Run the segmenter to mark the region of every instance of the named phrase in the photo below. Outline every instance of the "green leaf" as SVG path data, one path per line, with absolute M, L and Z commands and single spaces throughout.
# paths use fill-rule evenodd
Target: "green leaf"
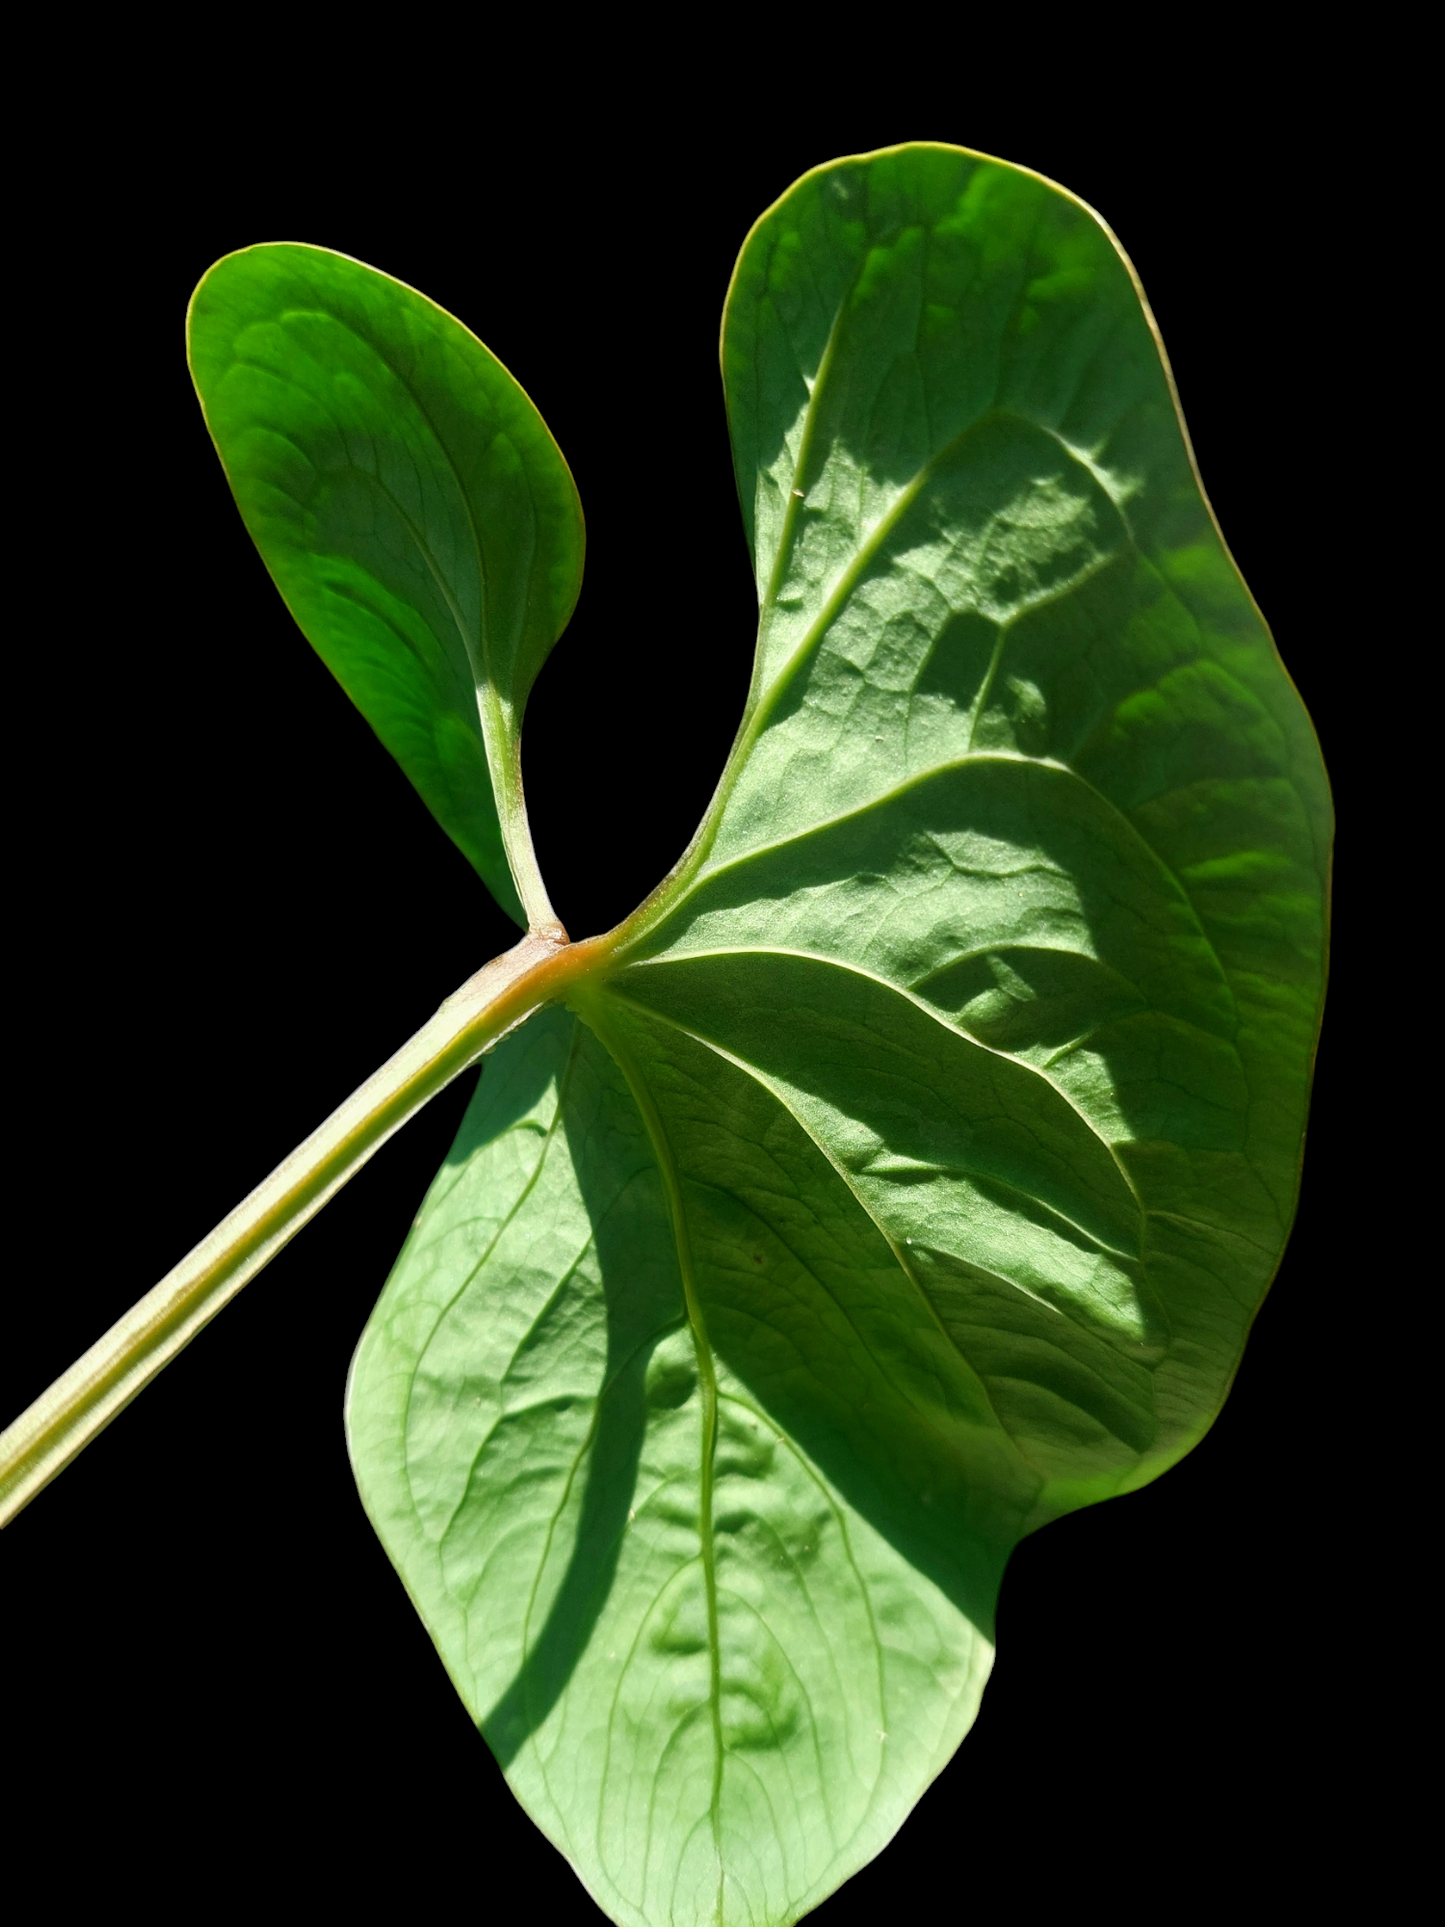
M 1150 1481 L 1196 1442 L 1217 1414 L 1292 1220 L 1323 972 L 1330 801 L 1314 734 L 1204 503 L 1148 310 L 1112 237 L 1080 202 L 1038 177 L 954 148 L 913 145 L 810 173 L 754 227 L 737 266 L 724 321 L 724 371 L 741 498 L 760 589 L 757 665 L 739 738 L 705 822 L 674 874 L 597 952 L 569 997 L 501 1044 L 360 1344 L 348 1399 L 351 1446 L 364 1500 L 460 1691 L 524 1802 L 614 1920 L 643 1927 L 792 1923 L 887 1842 L 969 1726 L 990 1664 L 996 1587 L 1012 1545 L 1050 1518 Z
M 218 261 L 197 287 L 188 321 L 191 364 L 206 419 L 247 527 L 298 624 L 505 910 L 524 925 L 552 921 L 527 834 L 520 776 L 520 729 L 527 694 L 578 599 L 583 561 L 583 518 L 571 475 L 538 412 L 510 374 L 470 332 L 434 303 L 384 274 L 326 249 L 277 243 L 248 248 Z

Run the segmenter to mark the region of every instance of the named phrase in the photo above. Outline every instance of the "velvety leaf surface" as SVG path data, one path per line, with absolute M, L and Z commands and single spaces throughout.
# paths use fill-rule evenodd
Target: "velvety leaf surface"
M 1329 801 L 1314 734 L 1203 502 L 1150 319 L 1115 243 L 1089 211 L 1048 182 L 956 149 L 916 146 L 838 163 L 806 177 L 752 231 L 738 265 L 724 323 L 724 382 L 761 605 L 756 673 L 738 742 L 707 818 L 677 870 L 611 941 L 567 1012 L 545 1012 L 500 1047 L 358 1351 L 348 1410 L 362 1494 L 455 1679 L 524 1801 L 616 1921 L 659 1927 L 792 1923 L 886 1842 L 969 1725 L 989 1663 L 995 1590 L 1011 1545 L 1046 1520 L 1152 1479 L 1198 1439 L 1218 1411 L 1291 1222 L 1323 977 Z
M 538 412 L 510 374 L 466 328 L 421 294 L 350 258 L 316 247 L 272 243 L 242 250 L 215 264 L 195 292 L 189 322 L 190 360 L 206 418 L 246 525 L 300 627 L 505 909 L 526 923 L 504 846 L 507 817 L 520 809 L 517 755 L 523 706 L 538 671 L 576 604 L 583 560 L 583 518 L 570 473 Z
M 543 1013 L 498 1050 L 455 1146 L 358 1353 L 349 1401 L 352 1450 L 366 1503 L 463 1695 L 525 1804 L 619 1922 L 791 1919 L 799 1899 L 819 1898 L 888 1838 L 916 1791 L 944 1765 L 972 1717 L 992 1653 L 981 1631 L 1000 1562 L 969 1530 L 955 1449 L 986 1421 L 966 1370 L 942 1350 L 928 1364 L 960 1383 L 956 1410 L 879 1358 L 911 1344 L 919 1309 L 891 1302 L 892 1253 L 856 1202 L 833 1185 L 813 1145 L 747 1077 L 732 1074 L 730 1131 L 718 1138 L 710 1054 L 662 1051 L 624 1014 L 608 1048 L 569 1012 Z M 744 1379 L 688 1315 L 687 1273 L 733 1284 L 708 1316 L 753 1365 Z M 937 1485 L 940 1525 L 900 1545 L 875 1523 L 905 1509 L 918 1479 Z M 657 1145 L 629 1077 L 675 1121 L 676 1144 Z M 754 1334 L 754 1296 L 764 1274 L 780 1298 L 773 1326 Z M 686 1186 L 690 1255 L 679 1254 L 667 1195 Z M 942 1432 L 919 1427 L 913 1403 L 921 1395 Z M 909 1441 L 907 1465 L 888 1462 L 893 1439 Z

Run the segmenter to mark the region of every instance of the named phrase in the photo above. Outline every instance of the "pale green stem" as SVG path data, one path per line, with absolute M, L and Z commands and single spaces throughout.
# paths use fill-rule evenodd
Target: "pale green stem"
M 440 1007 L 436 1015 L 0 1436 L 0 1526 L 4 1525 L 77 1455 L 414 1113 L 518 1023 L 597 965 L 602 940 L 570 945 L 560 925 L 533 931 L 516 947 L 485 966 Z
M 503 844 L 528 927 L 535 931 L 556 921 L 535 855 L 527 816 L 521 770 L 520 718 L 490 685 L 479 692 L 479 711 Z

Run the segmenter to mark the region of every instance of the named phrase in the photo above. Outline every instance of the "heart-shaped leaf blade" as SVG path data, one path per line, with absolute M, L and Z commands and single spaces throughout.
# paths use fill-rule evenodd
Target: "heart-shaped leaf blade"
M 540 667 L 571 615 L 580 587 L 584 547 L 581 507 L 568 469 L 537 410 L 510 374 L 461 323 L 404 284 L 344 256 L 308 245 L 276 244 L 248 248 L 218 261 L 196 289 L 189 320 L 190 361 L 206 418 L 245 523 L 301 629 L 507 912 L 533 927 L 552 921 L 527 834 L 518 757 L 523 706 Z
M 757 667 L 742 730 L 708 817 L 676 872 L 600 950 L 594 976 L 500 1048 L 357 1351 L 348 1421 L 362 1494 L 454 1677 L 524 1801 L 615 1920 L 647 1927 L 794 1922 L 885 1843 L 969 1725 L 988 1666 L 995 1590 L 1010 1547 L 1048 1518 L 1149 1481 L 1195 1442 L 1217 1413 L 1291 1220 L 1323 974 L 1330 803 L 1314 735 L 1202 499 L 1149 315 L 1115 242 L 1085 207 L 1037 177 L 956 149 L 915 145 L 809 174 L 752 231 L 725 315 L 724 379 L 761 601 Z

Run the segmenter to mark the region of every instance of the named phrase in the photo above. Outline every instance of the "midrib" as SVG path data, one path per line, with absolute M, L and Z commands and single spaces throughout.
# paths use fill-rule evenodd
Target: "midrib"
M 713 1493 L 718 1407 L 716 1374 L 699 1297 L 678 1170 L 667 1130 L 647 1081 L 608 1018 L 600 995 L 585 995 L 585 1017 L 619 1067 L 641 1115 L 657 1164 L 667 1201 L 682 1282 L 687 1318 L 694 1342 L 702 1409 L 702 1424 L 698 1528 L 705 1589 L 709 1656 L 709 1700 L 714 1749 L 710 1818 L 718 1870 L 718 1917 L 721 1921 L 722 1876 L 720 1813 L 723 1755 L 721 1720 L 720 1650 L 713 1515 Z

